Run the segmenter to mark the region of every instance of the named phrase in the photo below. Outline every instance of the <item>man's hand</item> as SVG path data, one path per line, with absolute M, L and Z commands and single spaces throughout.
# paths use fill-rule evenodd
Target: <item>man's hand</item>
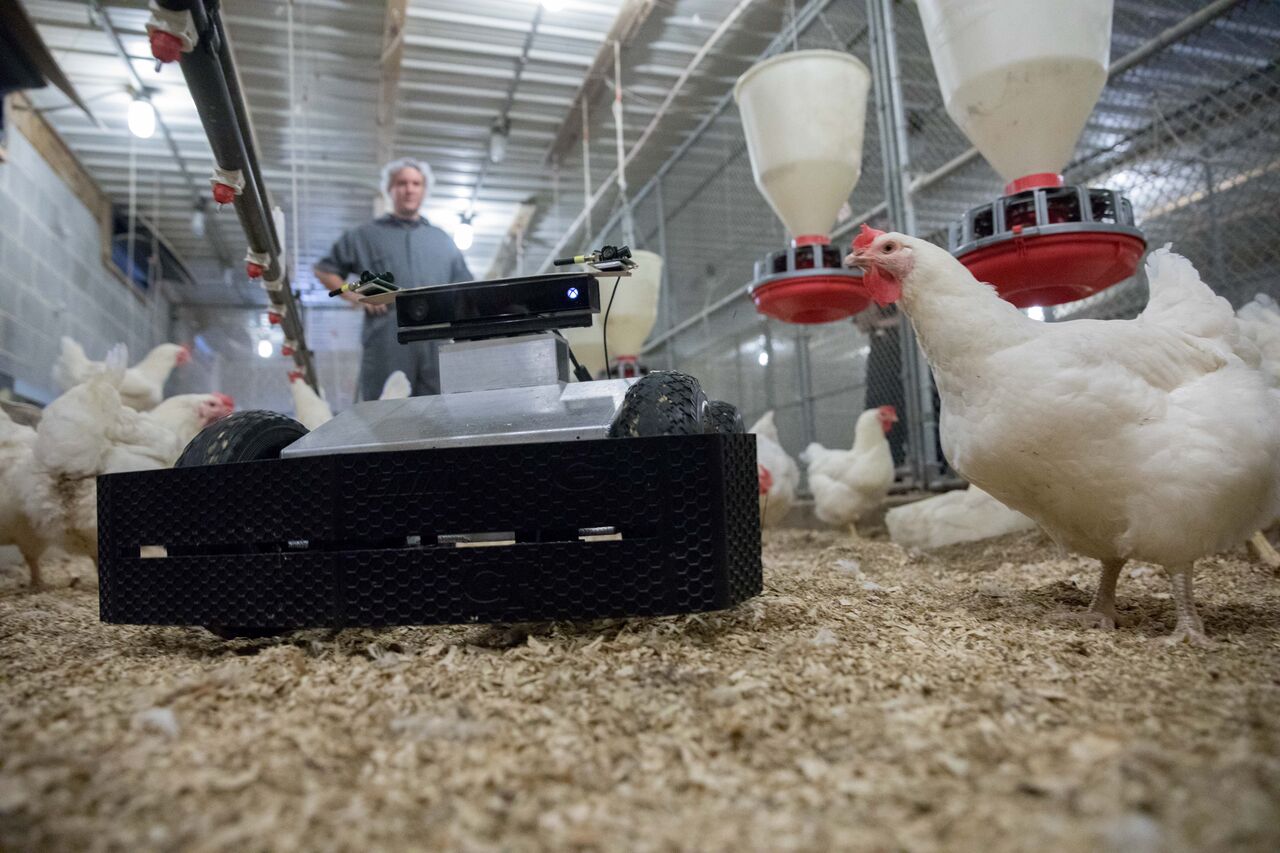
M 375 304 L 363 303 L 359 294 L 348 291 L 338 295 L 355 308 L 362 308 L 366 314 L 374 316 L 386 314 L 389 306 L 385 304 Z M 314 272 L 317 278 L 328 291 L 335 291 L 342 287 L 345 282 L 341 276 L 315 268 Z

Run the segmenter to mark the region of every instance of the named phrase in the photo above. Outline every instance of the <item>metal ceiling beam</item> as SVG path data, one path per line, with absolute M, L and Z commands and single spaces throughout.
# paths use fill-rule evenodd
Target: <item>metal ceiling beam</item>
M 625 0 L 603 44 L 592 62 L 573 99 L 573 103 L 556 134 L 555 139 L 544 160 L 548 165 L 561 162 L 568 151 L 576 146 L 581 138 L 582 111 L 585 104 L 588 111 L 604 89 L 609 70 L 613 62 L 613 42 L 623 47 L 628 46 L 655 8 L 657 0 Z
M 511 32 L 526 32 L 529 26 L 522 21 L 508 20 L 475 14 L 438 10 L 414 6 L 409 12 L 410 18 L 438 23 Z M 607 37 L 605 32 L 561 26 L 542 26 L 542 32 L 548 36 L 572 40 L 586 41 L 598 44 Z

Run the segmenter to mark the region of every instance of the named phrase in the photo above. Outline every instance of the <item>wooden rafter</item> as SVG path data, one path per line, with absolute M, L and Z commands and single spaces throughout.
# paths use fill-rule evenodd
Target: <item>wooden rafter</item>
M 382 47 L 380 58 L 381 72 L 380 92 L 377 116 L 378 156 L 379 162 L 390 160 L 394 152 L 394 141 L 396 121 L 396 108 L 404 45 L 407 0 L 388 0 L 384 20 Z

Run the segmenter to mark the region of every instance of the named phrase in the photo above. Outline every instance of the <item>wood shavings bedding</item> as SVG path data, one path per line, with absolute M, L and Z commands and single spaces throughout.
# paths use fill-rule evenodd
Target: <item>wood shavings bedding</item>
M 1120 583 L 1119 605 L 1130 626 L 1104 634 L 1050 617 L 1088 604 L 1096 565 L 1059 552 L 1036 533 L 911 555 L 890 544 L 813 531 L 775 531 L 765 541 L 765 594 L 730 612 L 695 616 L 497 630 L 458 627 L 302 632 L 275 640 L 224 642 L 196 630 L 102 626 L 94 593 L 74 586 L 33 595 L 12 584 L 0 591 L 0 849 L 315 850 L 443 848 L 467 850 L 1183 849 L 1280 848 L 1280 585 L 1270 571 L 1235 554 L 1201 561 L 1196 594 L 1216 649 L 1166 648 L 1162 642 L 1174 619 L 1163 576 L 1130 566 Z

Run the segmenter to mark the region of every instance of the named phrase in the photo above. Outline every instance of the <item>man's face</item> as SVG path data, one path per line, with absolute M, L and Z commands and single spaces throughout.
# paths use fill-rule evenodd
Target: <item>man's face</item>
M 419 210 L 425 194 L 425 184 L 423 174 L 416 169 L 411 167 L 403 167 L 392 176 L 389 191 L 395 212 L 398 216 L 409 217 L 415 215 Z

